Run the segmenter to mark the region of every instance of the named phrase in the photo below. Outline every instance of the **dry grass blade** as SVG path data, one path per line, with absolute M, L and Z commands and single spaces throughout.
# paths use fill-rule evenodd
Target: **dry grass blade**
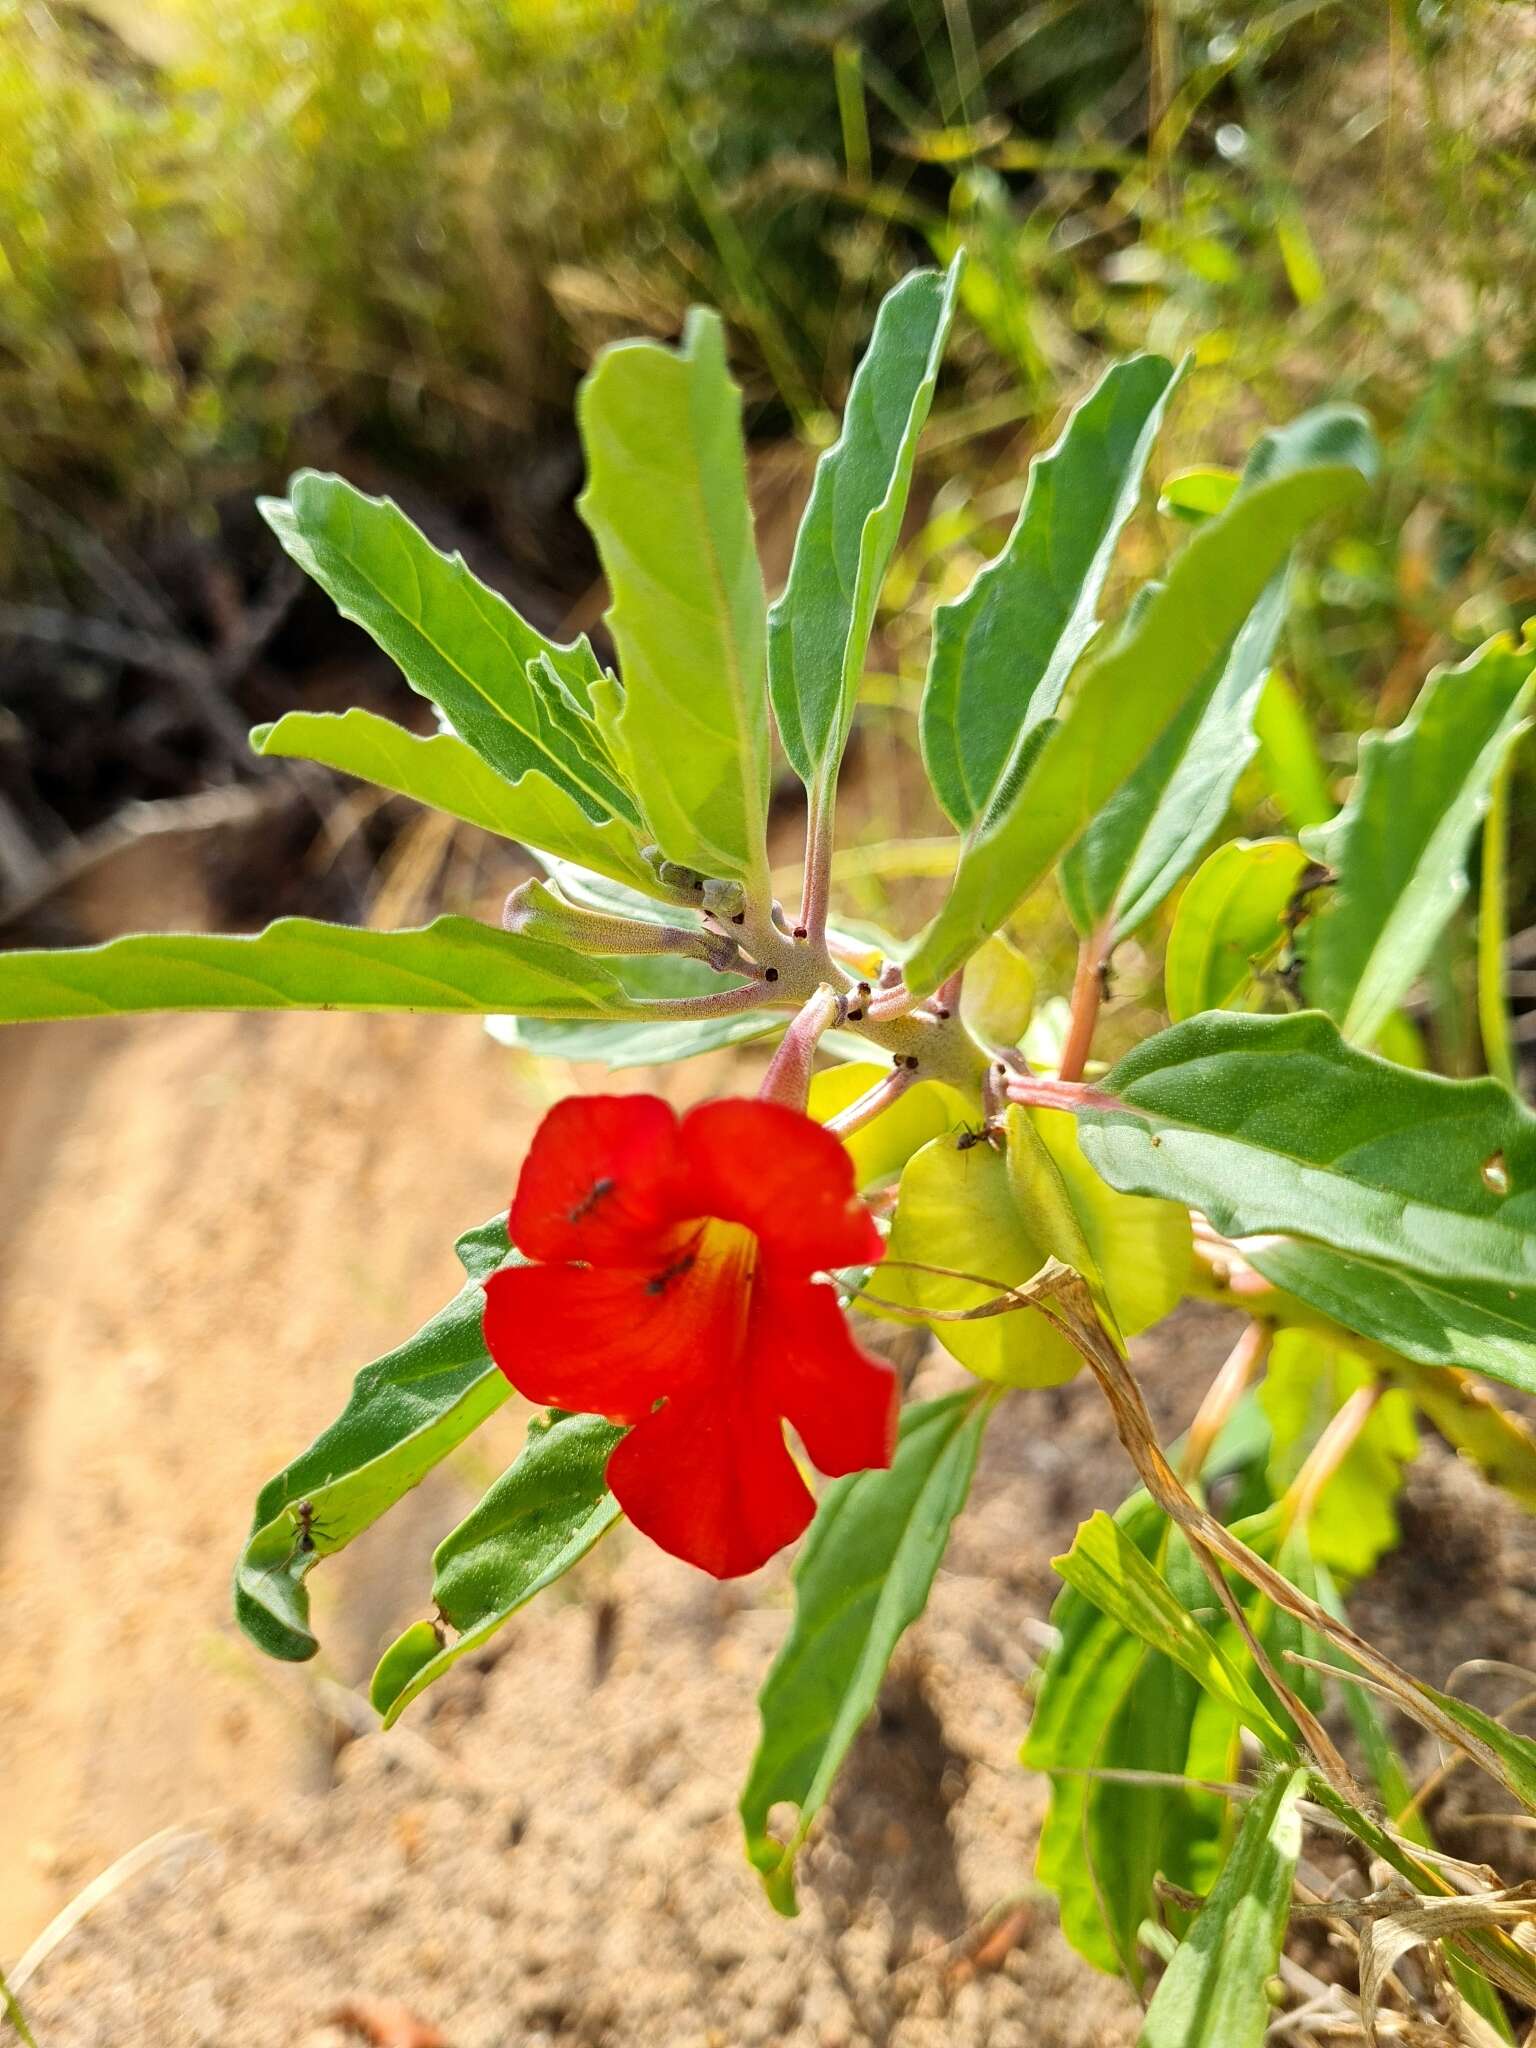
M 171 1827 L 157 1833 L 126 1852 L 69 1901 L 26 1950 L 11 1973 L 11 1992 L 13 1997 L 25 1987 L 51 1953 L 101 1904 L 151 1865 L 182 1847 L 208 1851 L 213 1845 L 202 1831 Z

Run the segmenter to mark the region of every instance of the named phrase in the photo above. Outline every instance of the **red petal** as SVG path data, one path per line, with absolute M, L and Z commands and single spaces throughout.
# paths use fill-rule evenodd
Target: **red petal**
M 795 1426 L 815 1466 L 830 1477 L 889 1464 L 894 1453 L 900 1388 L 893 1370 L 856 1346 L 833 1289 L 824 1283 L 766 1279 L 760 1275 L 754 1291 L 746 1361 L 756 1391 Z
M 553 1261 L 579 1259 L 598 1265 L 637 1265 L 643 1263 L 656 1236 L 700 1209 L 690 1198 L 675 1114 L 667 1103 L 650 1095 L 571 1097 L 556 1104 L 541 1122 L 523 1164 L 509 1219 L 511 1241 L 529 1258 Z
M 781 1423 L 739 1386 L 727 1395 L 671 1401 L 632 1430 L 614 1449 L 607 1466 L 608 1485 L 632 1522 L 663 1549 L 720 1579 L 750 1574 L 803 1532 L 813 1513 L 814 1501 L 785 1445 Z
M 640 1267 L 515 1266 L 492 1275 L 486 1285 L 484 1332 L 488 1350 L 513 1385 L 530 1401 L 604 1415 L 616 1422 L 637 1422 L 648 1416 L 661 1395 L 682 1393 L 723 1373 L 734 1379 L 745 1339 L 752 1244 L 743 1233 L 716 1228 L 677 1233 L 654 1252 L 651 1264 Z
M 746 1099 L 727 1099 L 697 1107 L 684 1118 L 680 1134 L 697 1193 L 698 1211 L 739 1222 L 756 1234 L 768 1259 L 782 1270 L 803 1273 L 878 1260 L 884 1244 L 871 1218 L 857 1198 L 852 1163 L 840 1143 L 806 1115 L 781 1105 Z

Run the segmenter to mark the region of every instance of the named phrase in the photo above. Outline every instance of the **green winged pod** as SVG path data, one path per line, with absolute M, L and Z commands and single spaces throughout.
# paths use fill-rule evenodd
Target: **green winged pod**
M 964 1097 L 944 1083 L 917 1082 L 870 1124 L 846 1137 L 843 1144 L 853 1160 L 858 1186 L 865 1190 L 896 1178 L 919 1147 L 961 1127 L 969 1109 Z M 821 1123 L 840 1113 L 888 1076 L 891 1069 L 873 1062 L 852 1062 L 827 1069 L 813 1077 L 809 1095 L 808 1112 Z
M 1135 1335 L 1168 1315 L 1186 1291 L 1193 1248 L 1188 1211 L 1175 1202 L 1125 1196 L 1103 1181 L 1085 1159 L 1078 1137 L 1076 1119 L 1066 1111 L 1036 1109 L 1011 1112 L 1009 1156 L 1022 1210 L 1034 1217 L 1022 1178 L 1025 1149 L 1018 1126 L 1027 1125 L 1051 1162 L 1090 1262 L 1090 1270 L 1062 1244 L 1053 1247 L 1056 1256 L 1080 1271 L 1102 1295 L 1122 1335 Z
M 1166 1315 L 1184 1293 L 1191 1258 L 1188 1213 L 1175 1203 L 1122 1196 L 1099 1179 L 1083 1156 L 1069 1113 L 1013 1108 L 993 1142 L 963 1130 L 931 1140 L 906 1163 L 886 1262 L 871 1283 L 876 1295 L 915 1316 L 973 1310 L 1031 1279 L 1053 1257 L 1085 1277 L 1107 1320 L 1129 1337 Z M 1080 1354 L 1040 1311 L 1026 1308 L 933 1325 L 939 1340 L 962 1364 L 982 1377 L 1028 1388 L 1059 1384 L 1076 1374 Z
M 1016 1200 L 1006 1157 L 986 1141 L 972 1143 L 965 1132 L 933 1139 L 913 1155 L 902 1174 L 898 1207 L 885 1261 L 870 1284 L 875 1294 L 920 1321 L 927 1314 L 972 1310 L 1032 1278 L 1051 1255 L 1038 1228 L 1032 1228 Z M 1028 1388 L 1058 1385 L 1073 1377 L 1082 1362 L 1078 1351 L 1035 1309 L 1021 1309 L 971 1320 L 935 1323 L 938 1339 L 967 1369 L 986 1379 Z M 965 1280 L 907 1268 L 905 1261 L 977 1276 Z

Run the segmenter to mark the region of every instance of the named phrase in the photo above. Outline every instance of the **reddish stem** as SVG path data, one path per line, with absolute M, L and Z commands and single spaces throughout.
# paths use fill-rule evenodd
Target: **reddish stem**
M 1075 1082 L 1080 1080 L 1086 1066 L 1103 996 L 1103 970 L 1109 956 L 1111 927 L 1107 921 L 1083 940 L 1079 948 L 1071 1000 L 1071 1019 L 1058 1073 L 1063 1081 Z
M 843 1020 L 847 1007 L 846 1000 L 825 983 L 808 999 L 787 1030 L 770 1063 L 759 1092 L 760 1098 L 804 1112 L 807 1106 L 810 1081 L 818 1042 L 825 1031 Z
M 1006 1094 L 1010 1101 L 1027 1106 L 1066 1110 L 1075 1114 L 1087 1110 L 1125 1110 L 1130 1106 L 1114 1096 L 1082 1083 L 1036 1075 L 1010 1075 L 1006 1084 Z

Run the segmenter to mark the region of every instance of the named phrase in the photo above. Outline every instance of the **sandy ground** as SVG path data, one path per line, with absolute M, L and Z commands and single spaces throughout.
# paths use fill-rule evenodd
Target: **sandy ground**
M 56 1947 L 26 1991 L 41 2048 L 333 2048 L 366 2039 L 412 2048 L 793 2044 L 793 2048 L 1122 2048 L 1136 2033 L 1129 1995 L 1072 1958 L 1029 1878 L 1044 1790 L 1015 1761 L 1053 1583 L 1048 1561 L 1086 1512 L 1125 1493 L 1129 1474 L 1093 1389 L 1082 1385 L 1005 1404 L 928 1616 L 913 1632 L 812 1847 L 800 1921 L 775 1919 L 741 1858 L 733 1801 L 754 1742 L 754 1694 L 787 1620 L 785 1568 L 719 1589 L 623 1532 L 408 1716 L 402 1734 L 356 1738 L 355 1696 L 384 1640 L 422 1609 L 430 1550 L 511 1454 L 512 1413 L 313 1582 L 325 1657 L 303 1669 L 265 1663 L 228 1618 L 228 1573 L 257 1485 L 334 1414 L 359 1363 L 400 1338 L 454 1290 L 453 1234 L 501 1206 L 543 1095 L 570 1077 L 516 1063 L 468 1021 L 296 1017 L 165 1020 L 16 1032 L 0 1042 L 5 1121 L 0 1167 L 0 1804 L 0 1954 L 10 1959 L 112 1859 L 168 1826 L 191 1831 Z M 1407 1511 L 1414 1548 L 1370 1588 L 1362 1612 L 1387 1645 L 1432 1678 L 1472 1651 L 1536 1658 L 1536 1548 L 1525 1520 L 1441 1453 L 1416 1480 Z M 1162 1424 L 1182 1423 L 1231 1337 L 1224 1317 L 1196 1310 L 1173 1320 L 1139 1355 Z M 426 2024 L 413 2032 L 348 2031 L 331 2017 L 355 1998 L 396 1999 Z M 992 1916 L 1013 1911 L 1014 1944 L 970 1960 Z

